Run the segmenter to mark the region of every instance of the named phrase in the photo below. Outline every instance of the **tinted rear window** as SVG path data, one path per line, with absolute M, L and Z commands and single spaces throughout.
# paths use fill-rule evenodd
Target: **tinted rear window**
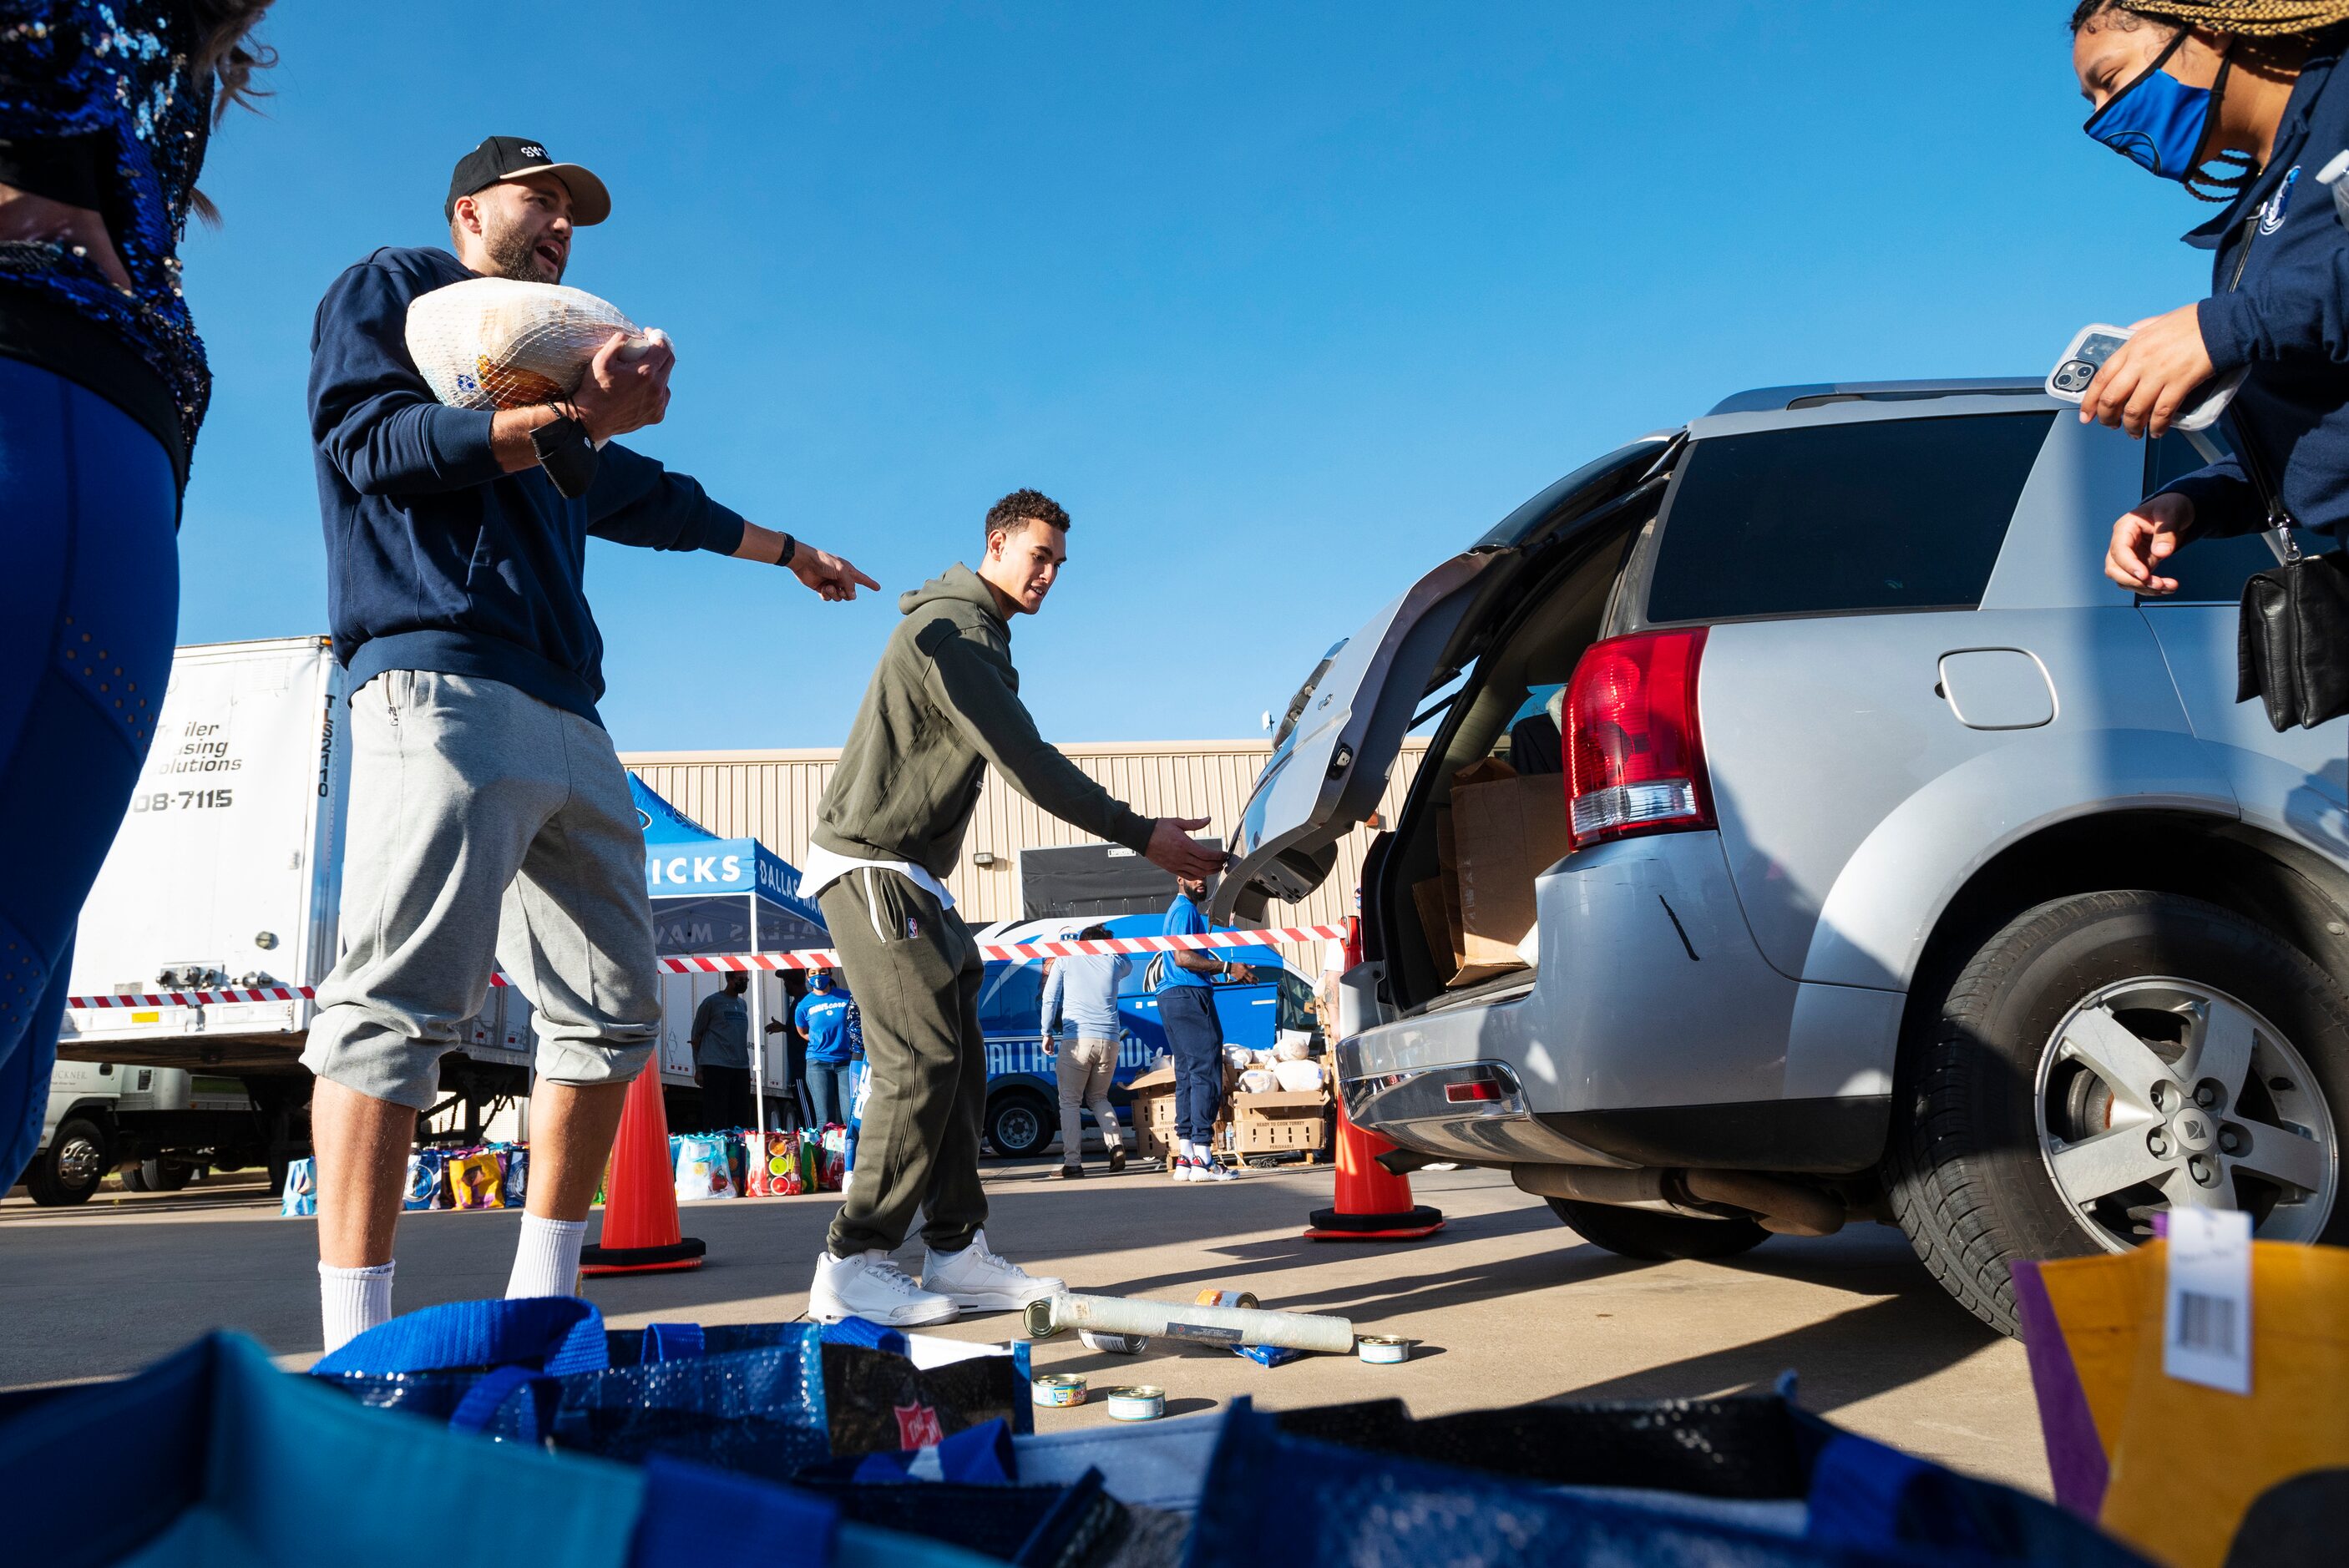
M 1851 611 L 1964 607 L 1979 604 L 2016 503 L 2054 416 L 2037 413 L 1860 422 L 1713 438 L 1692 446 L 1666 521 L 1650 588 L 1648 619 L 1657 623 Z

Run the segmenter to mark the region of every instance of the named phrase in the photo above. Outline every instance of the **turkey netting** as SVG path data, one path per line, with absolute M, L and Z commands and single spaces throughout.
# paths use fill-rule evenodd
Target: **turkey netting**
M 636 340 L 622 349 L 624 357 L 642 353 L 662 335 L 647 332 L 605 301 L 574 287 L 498 278 L 473 278 L 417 295 L 409 307 L 404 334 L 410 356 L 436 397 L 446 405 L 476 409 L 505 409 L 544 403 L 575 392 L 594 355 L 616 331 Z

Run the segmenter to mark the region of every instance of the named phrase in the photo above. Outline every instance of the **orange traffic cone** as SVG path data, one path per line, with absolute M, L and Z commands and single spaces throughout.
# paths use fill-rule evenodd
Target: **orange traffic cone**
M 1338 1141 L 1335 1206 L 1311 1212 L 1304 1238 L 1321 1241 L 1416 1240 L 1433 1233 L 1445 1223 L 1441 1210 L 1414 1204 L 1408 1179 L 1390 1172 L 1376 1158 L 1396 1147 L 1392 1143 L 1351 1123 L 1341 1094 L 1337 1100 Z
M 628 1088 L 605 1183 L 605 1219 L 601 1241 L 582 1250 L 581 1274 L 673 1271 L 699 1267 L 707 1250 L 699 1239 L 682 1238 L 657 1063 L 647 1063 Z

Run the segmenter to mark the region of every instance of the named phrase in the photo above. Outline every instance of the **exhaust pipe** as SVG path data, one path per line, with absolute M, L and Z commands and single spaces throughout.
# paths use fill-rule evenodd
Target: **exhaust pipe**
M 1518 1164 L 1509 1168 L 1513 1181 L 1523 1191 L 1535 1195 L 1671 1212 L 1699 1219 L 1752 1218 L 1775 1233 L 1816 1236 L 1835 1233 L 1845 1223 L 1846 1207 L 1838 1197 L 1774 1177 L 1742 1171 Z

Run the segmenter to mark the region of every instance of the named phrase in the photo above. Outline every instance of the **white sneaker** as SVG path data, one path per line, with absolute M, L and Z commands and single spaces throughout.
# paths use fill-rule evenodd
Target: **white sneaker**
M 875 1250 L 843 1259 L 825 1253 L 820 1257 L 810 1294 L 808 1315 L 820 1323 L 833 1323 L 853 1315 L 888 1326 L 914 1326 L 948 1322 L 959 1315 L 955 1301 L 920 1287 L 887 1253 Z
M 1065 1282 L 1057 1278 L 1033 1276 L 986 1247 L 984 1231 L 975 1232 L 968 1246 L 954 1253 L 926 1252 L 921 1287 L 958 1306 L 978 1310 L 1019 1310 L 1030 1302 L 1065 1292 Z
M 1204 1160 L 1199 1161 L 1192 1180 L 1206 1182 L 1224 1182 L 1237 1180 L 1236 1172 L 1214 1160 Z
M 1170 1173 L 1173 1181 L 1188 1183 L 1195 1179 L 1195 1161 L 1188 1156 L 1177 1156 Z

